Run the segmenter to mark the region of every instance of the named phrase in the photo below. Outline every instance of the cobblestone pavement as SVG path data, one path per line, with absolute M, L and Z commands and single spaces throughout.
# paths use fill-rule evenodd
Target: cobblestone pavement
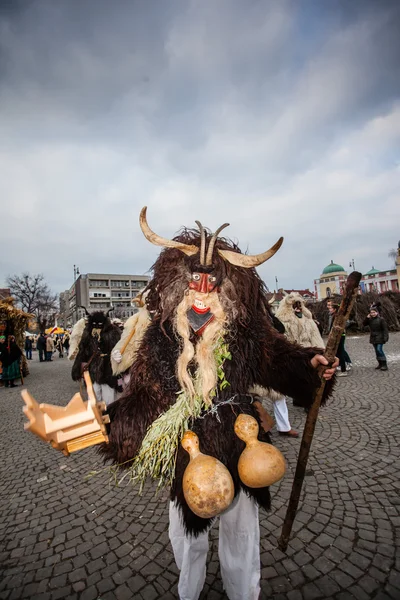
M 311 600 L 322 598 L 366 600 L 372 598 L 400 599 L 400 555 L 398 551 L 400 538 L 399 458 L 400 368 L 400 336 L 393 333 L 386 348 L 389 358 L 389 372 L 376 372 L 372 349 L 366 336 L 348 339 L 347 347 L 355 366 L 349 377 L 338 379 L 334 401 L 321 411 L 315 434 L 302 499 L 286 555 L 276 548 L 290 491 L 300 440 L 281 438 L 274 434 L 274 441 L 287 457 L 289 470 L 283 481 L 273 489 L 273 510 L 260 515 L 263 597 L 278 600 Z M 67 599 L 91 600 L 176 598 L 178 573 L 169 543 L 166 494 L 156 497 L 154 488 L 148 487 L 141 498 L 131 486 L 114 487 L 107 470 L 89 479 L 84 478 L 90 471 L 100 467 L 100 462 L 93 448 L 65 457 L 24 431 L 20 388 L 0 390 L 1 431 L 0 546 L 0 599 L 11 600 L 22 598 L 46 600 Z M 35 356 L 26 385 L 37 401 L 66 404 L 78 389 L 70 379 L 70 363 L 64 358 L 40 365 Z M 215 600 L 224 598 L 219 570 L 217 547 L 217 527 L 212 530 L 206 585 L 201 598 Z M 291 425 L 301 430 L 305 420 L 304 412 L 290 406 Z

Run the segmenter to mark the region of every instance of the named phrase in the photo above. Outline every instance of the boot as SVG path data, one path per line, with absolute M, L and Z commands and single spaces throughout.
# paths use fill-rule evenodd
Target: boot
M 376 369 L 374 370 L 380 370 L 382 369 L 382 365 L 381 361 L 378 361 L 378 366 L 374 368 Z
M 382 360 L 384 361 L 381 361 L 382 367 L 381 365 L 381 370 L 383 371 L 387 371 L 388 369 L 387 365 L 387 361 L 386 360 Z

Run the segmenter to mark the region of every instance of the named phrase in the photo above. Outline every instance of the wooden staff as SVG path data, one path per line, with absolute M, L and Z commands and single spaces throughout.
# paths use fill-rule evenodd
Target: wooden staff
M 321 382 L 316 392 L 313 403 L 308 413 L 300 447 L 299 455 L 290 498 L 282 530 L 281 536 L 278 541 L 278 545 L 281 550 L 286 551 L 290 535 L 297 510 L 302 488 L 309 454 L 319 410 L 325 387 L 326 381 L 322 376 L 326 369 L 332 365 L 335 359 L 339 343 L 356 297 L 358 293 L 358 288 L 361 277 L 361 273 L 354 271 L 348 277 L 341 304 L 335 319 L 329 335 L 324 356 L 329 361 L 327 366 L 319 365 L 318 372 L 321 378 Z
M 134 327 L 132 331 L 129 335 L 125 342 L 120 351 L 121 353 L 121 355 L 123 355 L 127 347 L 134 335 L 136 331 L 136 327 Z

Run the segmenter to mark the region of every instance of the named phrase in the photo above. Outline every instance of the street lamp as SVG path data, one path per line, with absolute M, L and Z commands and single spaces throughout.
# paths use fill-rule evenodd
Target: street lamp
M 74 263 L 74 281 L 75 301 L 75 322 L 79 321 L 78 320 L 78 313 L 77 300 L 76 281 L 77 276 L 81 275 L 80 274 L 79 267 L 77 267 Z

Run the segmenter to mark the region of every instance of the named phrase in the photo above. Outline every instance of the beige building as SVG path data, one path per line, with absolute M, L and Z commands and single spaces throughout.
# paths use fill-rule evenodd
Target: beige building
M 132 305 L 132 301 L 146 286 L 150 278 L 142 275 L 127 275 L 94 273 L 80 274 L 70 289 L 60 294 L 60 324 L 71 326 L 80 318 L 85 315 L 85 311 L 79 307 L 84 307 L 90 312 L 101 310 L 115 309 L 113 314 L 124 321 L 137 312 L 136 306 Z
M 314 285 L 316 297 L 317 300 L 321 300 L 325 298 L 333 296 L 333 295 L 342 293 L 343 286 L 347 279 L 347 273 L 343 267 L 335 263 L 331 259 L 331 263 L 324 268 L 320 278 L 314 280 Z

